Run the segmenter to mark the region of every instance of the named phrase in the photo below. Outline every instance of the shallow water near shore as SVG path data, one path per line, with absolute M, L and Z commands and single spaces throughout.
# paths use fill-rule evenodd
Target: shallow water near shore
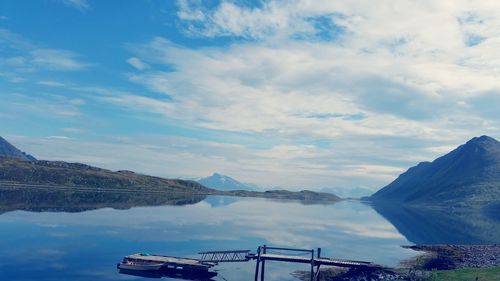
M 30 197 L 22 198 L 10 207 L 4 203 L 0 217 L 0 276 L 6 280 L 146 280 L 142 278 L 119 274 L 114 266 L 124 255 L 141 252 L 196 258 L 199 251 L 212 250 L 246 249 L 254 251 L 261 244 L 308 249 L 322 247 L 322 256 L 339 258 L 371 261 L 387 266 L 396 266 L 400 261 L 416 255 L 414 251 L 399 247 L 412 243 L 392 224 L 370 206 L 357 201 L 344 201 L 332 204 L 305 204 L 295 201 L 281 201 L 257 198 L 243 198 L 212 196 L 174 200 L 162 202 L 154 194 L 156 206 L 150 206 L 142 197 L 140 207 L 133 207 L 134 201 L 130 200 L 122 206 L 114 204 L 109 209 L 101 195 L 83 194 L 66 194 L 64 198 L 74 198 L 70 205 L 57 208 L 47 202 L 42 207 Z M 214 280 L 252 280 L 256 262 L 221 264 L 216 268 L 220 274 Z M 297 280 L 289 274 L 296 270 L 308 270 L 308 266 L 273 262 L 267 262 L 266 267 L 266 280 Z M 86 199 L 84 207 L 78 208 L 79 196 Z M 88 200 L 103 200 L 94 208 Z M 55 193 L 48 197 L 53 202 L 59 200 Z M 410 231 L 406 227 L 402 233 Z

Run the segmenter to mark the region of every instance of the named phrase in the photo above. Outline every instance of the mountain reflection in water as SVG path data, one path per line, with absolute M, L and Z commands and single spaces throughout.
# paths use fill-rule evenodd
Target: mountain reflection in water
M 125 192 L 102 192 L 90 191 L 68 190 L 53 190 L 17 187 L 15 188 L 0 188 L 0 214 L 9 211 L 22 210 L 36 212 L 42 212 L 46 211 L 55 212 L 79 212 L 103 208 L 124 209 L 129 209 L 133 207 L 146 206 L 177 205 L 185 205 L 198 203 L 207 197 L 203 195 L 195 195 L 175 193 L 176 194 L 162 193 Z
M 498 206 L 491 206 L 483 210 L 465 209 L 451 211 L 401 206 L 392 204 L 369 204 L 372 208 L 386 219 L 407 239 L 416 244 L 483 244 L 500 243 L 500 238 L 495 234 L 500 233 L 500 218 L 498 212 Z M 143 206 L 163 206 L 167 205 L 178 206 L 195 204 L 204 200 L 213 207 L 223 207 L 238 201 L 236 197 L 211 196 L 184 194 L 152 193 L 121 192 L 105 192 L 62 190 L 53 190 L 30 188 L 0 188 L 0 214 L 11 211 L 22 210 L 36 212 L 79 212 L 103 208 L 126 209 Z
M 436 209 L 417 207 L 404 206 L 391 204 L 375 204 L 371 206 L 381 215 L 386 219 L 402 234 L 410 241 L 416 244 L 494 244 L 500 242 L 500 224 L 498 218 L 499 214 L 491 209 L 496 209 L 496 207 L 491 207 L 483 209 Z
M 500 238 L 496 234 L 500 233 L 500 218 L 498 212 L 498 206 L 492 206 L 483 210 L 466 209 L 452 211 L 401 206 L 392 204 L 369 204 L 372 208 L 386 219 L 407 239 L 416 244 L 484 244 L 499 243 Z M 124 209 L 145 206 L 164 206 L 168 205 L 177 206 L 195 204 L 202 201 L 206 201 L 214 208 L 227 206 L 240 200 L 234 197 L 212 196 L 181 194 L 120 192 L 105 192 L 62 190 L 53 190 L 30 188 L 0 188 L 0 214 L 11 211 L 22 210 L 36 212 L 79 212 L 103 208 Z

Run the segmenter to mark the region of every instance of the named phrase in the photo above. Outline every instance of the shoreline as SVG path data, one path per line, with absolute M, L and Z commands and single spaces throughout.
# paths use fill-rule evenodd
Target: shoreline
M 429 245 L 421 244 L 423 245 L 401 246 L 404 248 L 411 249 L 422 253 L 422 254 L 407 260 L 403 260 L 396 268 L 368 269 L 359 268 L 349 270 L 337 268 L 326 268 L 321 270 L 320 281 L 368 281 L 405 280 L 409 281 L 452 280 L 456 279 L 440 279 L 439 275 L 464 275 L 468 274 L 477 276 L 484 275 L 488 277 L 475 280 L 490 281 L 495 281 L 500 280 L 500 244 L 482 245 L 455 245 L 449 244 Z M 297 271 L 291 275 L 303 281 L 309 280 L 308 272 Z M 493 276 L 491 280 L 489 276 Z
M 242 198 L 258 198 L 289 201 L 294 201 L 311 204 L 331 204 L 345 200 L 332 194 L 327 194 L 309 191 L 295 191 L 279 190 L 271 191 L 253 192 L 241 190 L 225 191 L 216 190 L 202 191 L 194 191 L 166 190 L 160 187 L 150 187 L 138 186 L 134 187 L 112 188 L 78 186 L 41 184 L 28 184 L 12 182 L 0 181 L 0 189 L 18 190 L 27 189 L 31 189 L 47 191 L 61 191 L 84 192 L 110 193 L 149 194 L 180 195 L 193 196 L 224 196 Z
M 430 270 L 435 269 L 440 270 L 444 270 L 468 268 L 480 268 L 500 266 L 500 244 L 482 245 L 468 245 L 446 244 L 426 245 L 403 246 L 401 247 L 425 253 L 427 254 L 421 255 L 421 264 L 415 264 L 423 269 Z

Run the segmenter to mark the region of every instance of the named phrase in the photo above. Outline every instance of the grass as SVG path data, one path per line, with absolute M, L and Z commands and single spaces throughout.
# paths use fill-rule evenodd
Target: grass
M 427 281 L 500 281 L 500 266 L 496 267 L 484 268 L 468 268 L 452 270 L 439 270 L 433 271 L 432 276 Z

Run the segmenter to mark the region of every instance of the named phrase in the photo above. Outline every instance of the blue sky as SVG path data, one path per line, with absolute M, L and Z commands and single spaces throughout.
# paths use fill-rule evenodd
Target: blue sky
M 194 0 L 162 1 L 97 1 L 73 0 L 11 1 L 0 2 L 0 134 L 22 149 L 39 158 L 82 162 L 112 169 L 127 169 L 160 176 L 192 178 L 218 172 L 259 185 L 294 189 L 331 187 L 379 189 L 408 167 L 421 161 L 434 159 L 473 137 L 486 134 L 499 139 L 500 66 L 500 5 L 490 1 L 354 1 L 279 0 L 275 1 L 204 1 Z

